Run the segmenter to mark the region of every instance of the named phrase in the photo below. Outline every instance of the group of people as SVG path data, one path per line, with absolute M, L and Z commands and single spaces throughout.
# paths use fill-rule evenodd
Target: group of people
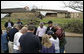
M 52 21 L 49 21 L 48 23 L 48 27 L 45 26 L 43 22 L 40 23 L 38 27 L 36 27 L 36 26 L 31 24 L 29 25 L 20 26 L 23 24 L 20 20 L 17 21 L 19 22 L 13 25 L 13 26 L 9 24 L 11 23 L 7 22 L 5 25 L 6 29 L 7 28 L 6 32 L 4 32 L 4 36 L 2 32 L 1 34 L 1 40 L 2 44 L 1 42 L 2 46 L 1 44 L 2 48 L 2 52 L 7 53 L 7 52 L 12 53 L 64 53 L 66 41 L 65 37 L 65 33 L 63 29 L 58 25 L 57 24 L 55 25 L 54 26 Z M 5 43 L 3 39 L 7 40 L 5 41 Z M 11 24 L 13 24 L 12 22 Z

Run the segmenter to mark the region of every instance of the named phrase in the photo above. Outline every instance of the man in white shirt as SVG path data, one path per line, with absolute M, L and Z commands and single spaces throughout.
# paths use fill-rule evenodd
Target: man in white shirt
M 9 21 L 8 23 L 8 27 L 12 27 L 11 23 Z
M 36 35 L 39 36 L 40 42 L 42 39 L 42 37 L 46 32 L 47 27 L 43 25 L 45 24 L 42 22 L 41 22 L 39 27 L 37 29 Z
M 22 35 L 27 32 L 27 27 L 23 27 L 21 30 L 14 35 L 14 42 L 13 49 L 13 53 L 19 53 L 20 51 L 19 52 L 19 47 L 20 45 L 19 40 Z
M 4 28 L 11 27 L 12 28 L 14 24 L 12 21 L 11 22 L 9 18 L 8 22 L 6 22 L 4 26 L 6 27 Z

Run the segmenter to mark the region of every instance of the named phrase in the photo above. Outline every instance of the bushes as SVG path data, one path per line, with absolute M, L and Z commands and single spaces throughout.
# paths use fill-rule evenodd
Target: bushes
M 50 17 L 46 18 L 48 17 L 44 18 L 44 19 L 40 21 L 43 22 L 48 22 L 49 20 L 53 21 L 54 24 L 58 24 L 59 25 L 67 32 L 82 33 L 83 33 L 83 19 L 79 18 L 74 18 L 76 19 L 72 18 L 51 18 L 53 17 L 49 18 Z
M 62 24 L 62 26 L 66 31 L 78 33 L 83 33 L 83 23 L 79 21 L 81 20 L 72 20 L 72 21 L 65 24 L 64 23 L 64 27 Z

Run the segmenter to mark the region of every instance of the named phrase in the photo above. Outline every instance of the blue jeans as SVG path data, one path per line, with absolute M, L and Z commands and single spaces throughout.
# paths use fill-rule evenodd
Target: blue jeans
M 54 51 L 56 52 L 54 53 L 60 53 L 59 49 Z
M 60 49 L 60 53 L 64 53 L 64 47 L 63 47 L 61 48 Z

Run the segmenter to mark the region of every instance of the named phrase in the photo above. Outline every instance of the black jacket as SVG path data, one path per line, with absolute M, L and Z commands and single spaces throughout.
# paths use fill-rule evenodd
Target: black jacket
M 5 26 L 6 29 L 8 26 L 8 22 L 6 22 L 4 26 Z M 14 23 L 12 22 L 10 22 L 13 27 Z
M 50 29 L 50 27 L 48 27 L 47 26 L 46 35 L 47 33 Z M 53 26 L 51 30 L 54 32 L 56 31 L 56 28 L 55 30 Z
M 15 33 L 19 31 L 15 28 L 14 28 L 10 30 L 8 34 L 9 40 L 9 41 L 13 42 Z
M 30 32 L 29 32 L 25 33 L 25 34 L 21 36 L 19 40 L 21 49 L 21 53 L 38 53 L 38 50 L 40 50 L 42 45 L 41 44 L 39 39 L 38 36 L 37 36 Z

